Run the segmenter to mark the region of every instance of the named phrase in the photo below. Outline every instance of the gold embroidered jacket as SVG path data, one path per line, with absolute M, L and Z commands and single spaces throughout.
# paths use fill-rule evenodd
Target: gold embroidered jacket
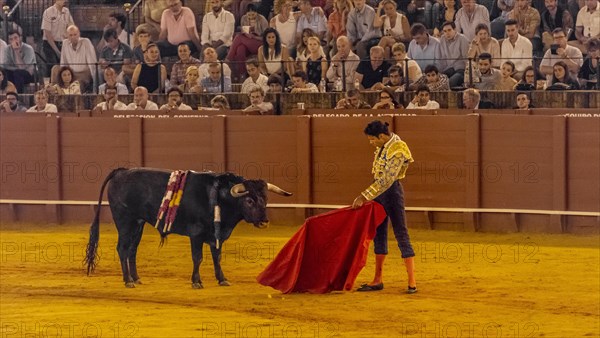
M 372 200 L 388 189 L 395 181 L 404 178 L 410 162 L 414 161 L 407 145 L 398 135 L 391 133 L 391 139 L 381 148 L 376 148 L 372 169 L 374 177 L 374 182 L 365 190 L 361 194 L 368 200 Z

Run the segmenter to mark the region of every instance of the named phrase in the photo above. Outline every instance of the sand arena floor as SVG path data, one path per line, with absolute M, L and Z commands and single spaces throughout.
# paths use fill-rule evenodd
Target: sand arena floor
M 143 284 L 131 290 L 123 286 L 115 247 L 117 239 L 115 225 L 103 223 L 100 229 L 100 261 L 95 273 L 87 278 L 81 263 L 88 238 L 88 224 L 58 225 L 1 224 L 0 229 L 1 254 L 0 275 L 0 337 L 344 337 L 598 337 L 600 333 L 600 240 L 598 236 L 515 234 L 489 234 L 412 230 L 411 234 L 416 253 L 419 293 L 410 296 L 404 293 L 407 282 L 398 249 L 390 242 L 391 254 L 386 262 L 383 291 L 367 293 L 339 292 L 323 295 L 301 294 L 284 295 L 270 288 L 259 285 L 254 279 L 298 228 L 273 225 L 263 231 L 241 223 L 224 247 L 222 267 L 232 286 L 219 288 L 214 278 L 209 251 L 205 246 L 205 260 L 200 269 L 205 289 L 195 290 L 190 286 L 191 264 L 189 240 L 185 237 L 170 236 L 166 245 L 158 249 L 159 237 L 156 230 L 147 225 L 138 255 L 138 267 Z M 372 254 L 356 283 L 370 281 L 374 258 Z

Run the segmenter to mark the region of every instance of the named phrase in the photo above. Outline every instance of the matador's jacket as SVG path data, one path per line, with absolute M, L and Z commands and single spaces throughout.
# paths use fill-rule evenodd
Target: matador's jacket
M 372 200 L 384 192 L 397 180 L 404 178 L 409 165 L 413 160 L 411 153 L 406 143 L 400 139 L 398 135 L 392 133 L 389 141 L 385 143 L 383 147 L 377 147 L 375 151 L 372 172 L 374 176 L 374 182 L 365 190 L 361 194 L 368 200 Z

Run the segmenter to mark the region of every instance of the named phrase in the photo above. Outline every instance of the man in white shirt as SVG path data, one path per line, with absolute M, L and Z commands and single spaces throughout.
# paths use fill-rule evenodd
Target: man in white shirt
M 547 76 L 547 83 L 551 83 L 553 72 L 553 67 L 558 61 L 562 61 L 567 65 L 570 74 L 573 79 L 577 78 L 580 69 L 583 64 L 583 56 L 581 50 L 575 47 L 568 45 L 565 31 L 560 27 L 553 30 L 552 34 L 554 40 L 554 44 L 559 47 L 555 49 L 551 48 L 546 51 L 540 65 L 540 71 Z
M 193 110 L 190 106 L 182 102 L 183 93 L 180 89 L 176 87 L 172 87 L 167 94 L 168 102 L 160 107 L 160 110 L 165 110 L 169 112 L 173 110 Z
M 188 44 L 192 53 L 200 51 L 201 46 L 197 30 L 196 22 L 194 14 L 190 8 L 182 6 L 181 0 L 167 0 L 168 8 L 163 11 L 161 18 L 161 28 L 157 45 L 158 46 L 162 57 L 173 56 L 178 56 L 178 45 L 182 43 Z
M 99 86 L 99 94 L 103 95 L 108 87 L 115 87 L 118 95 L 128 95 L 129 93 L 127 86 L 121 83 L 117 82 L 117 75 L 116 71 L 113 67 L 109 66 L 105 68 L 103 73 L 105 82 Z
M 260 86 L 264 92 L 268 91 L 269 87 L 267 83 L 268 81 L 268 77 L 260 72 L 258 60 L 255 58 L 251 58 L 246 61 L 246 69 L 249 76 L 242 84 L 241 93 L 250 94 L 250 90 L 255 86 Z
M 121 110 L 129 109 L 126 104 L 118 100 L 118 92 L 116 87 L 112 86 L 109 86 L 105 88 L 104 96 L 105 102 L 98 103 L 93 110 L 96 111 Z
M 476 26 L 481 23 L 482 23 L 490 27 L 489 12 L 485 6 L 477 4 L 475 0 L 461 0 L 462 8 L 459 9 L 457 13 L 454 21 L 456 25 L 456 31 L 463 34 L 470 42 L 476 36 Z
M 82 92 L 89 92 L 96 81 L 96 69 L 95 65 L 97 61 L 95 50 L 89 38 L 80 38 L 80 31 L 77 26 L 72 25 L 67 28 L 68 38 L 63 41 L 63 47 L 60 60 L 60 66 L 69 66 L 73 70 L 75 77 L 81 84 Z M 55 84 L 58 75 L 59 65 L 52 68 L 51 78 Z
M 583 53 L 587 53 L 587 43 L 592 38 L 600 38 L 600 1 L 596 0 L 585 0 L 586 5 L 581 8 L 577 14 L 575 35 L 577 40 L 568 43 L 580 49 Z
M 335 83 L 338 78 L 343 82 L 345 77 L 346 88 L 352 88 L 354 81 L 354 74 L 360 62 L 360 59 L 358 55 L 352 52 L 350 42 L 347 36 L 339 36 L 336 42 L 337 52 L 331 59 L 331 67 L 328 68 L 326 75 L 329 81 Z
M 532 64 L 533 49 L 531 41 L 527 38 L 519 34 L 518 29 L 518 25 L 516 20 L 511 19 L 506 21 L 505 26 L 507 37 L 503 42 L 501 48 L 502 63 L 511 60 L 515 65 L 516 74 L 514 76 L 516 80 L 520 79 L 523 72 L 527 66 L 531 66 Z
M 43 43 L 42 47 L 46 61 L 49 65 L 58 65 L 61 57 L 62 41 L 67 38 L 67 27 L 74 24 L 74 22 L 69 10 L 65 5 L 65 0 L 55 0 L 55 4 L 43 11 L 41 28 L 43 32 Z
M 206 48 L 211 47 L 215 49 L 218 55 L 219 60 L 223 60 L 225 58 L 232 43 L 235 24 L 235 20 L 233 14 L 223 8 L 223 0 L 210 0 L 212 7 L 212 11 L 208 13 L 203 17 L 202 26 L 202 31 L 201 40 L 202 48 Z
M 427 85 L 423 84 L 417 88 L 415 96 L 411 102 L 408 105 L 406 109 L 439 109 L 440 107 L 439 103 L 433 100 L 430 100 L 430 91 Z
M 153 102 L 148 99 L 148 90 L 142 86 L 138 86 L 134 91 L 134 101 L 127 106 L 127 110 L 157 110 L 159 109 L 156 103 Z
M 57 113 L 57 109 L 56 105 L 48 103 L 48 94 L 46 90 L 41 90 L 35 93 L 35 99 L 36 105 L 33 106 L 25 112 L 43 113 L 41 112 Z

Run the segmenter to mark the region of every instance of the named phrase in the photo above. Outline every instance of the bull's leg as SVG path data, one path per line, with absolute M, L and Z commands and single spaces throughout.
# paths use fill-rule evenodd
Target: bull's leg
M 128 255 L 129 257 L 129 249 L 131 245 L 132 239 L 132 235 L 129 226 L 121 223 L 117 223 L 118 232 L 118 236 L 117 249 L 122 269 L 123 279 L 125 286 L 131 288 L 135 287 L 130 272 Z
M 210 245 L 215 274 L 215 276 L 220 286 L 230 286 L 231 284 L 225 277 L 220 264 L 221 260 L 221 250 L 222 246 L 220 246 L 217 250 L 216 246 Z
M 199 272 L 199 267 L 203 259 L 203 242 L 200 237 L 200 236 L 190 237 L 191 245 L 193 263 L 192 284 L 192 288 L 199 289 L 203 288 Z
M 132 242 L 129 251 L 128 261 L 129 263 L 130 276 L 132 277 L 134 284 L 142 284 L 139 276 L 137 270 L 137 264 L 136 260 L 138 247 L 141 240 L 145 222 L 144 220 L 137 220 L 138 226 L 136 230 L 133 234 Z

